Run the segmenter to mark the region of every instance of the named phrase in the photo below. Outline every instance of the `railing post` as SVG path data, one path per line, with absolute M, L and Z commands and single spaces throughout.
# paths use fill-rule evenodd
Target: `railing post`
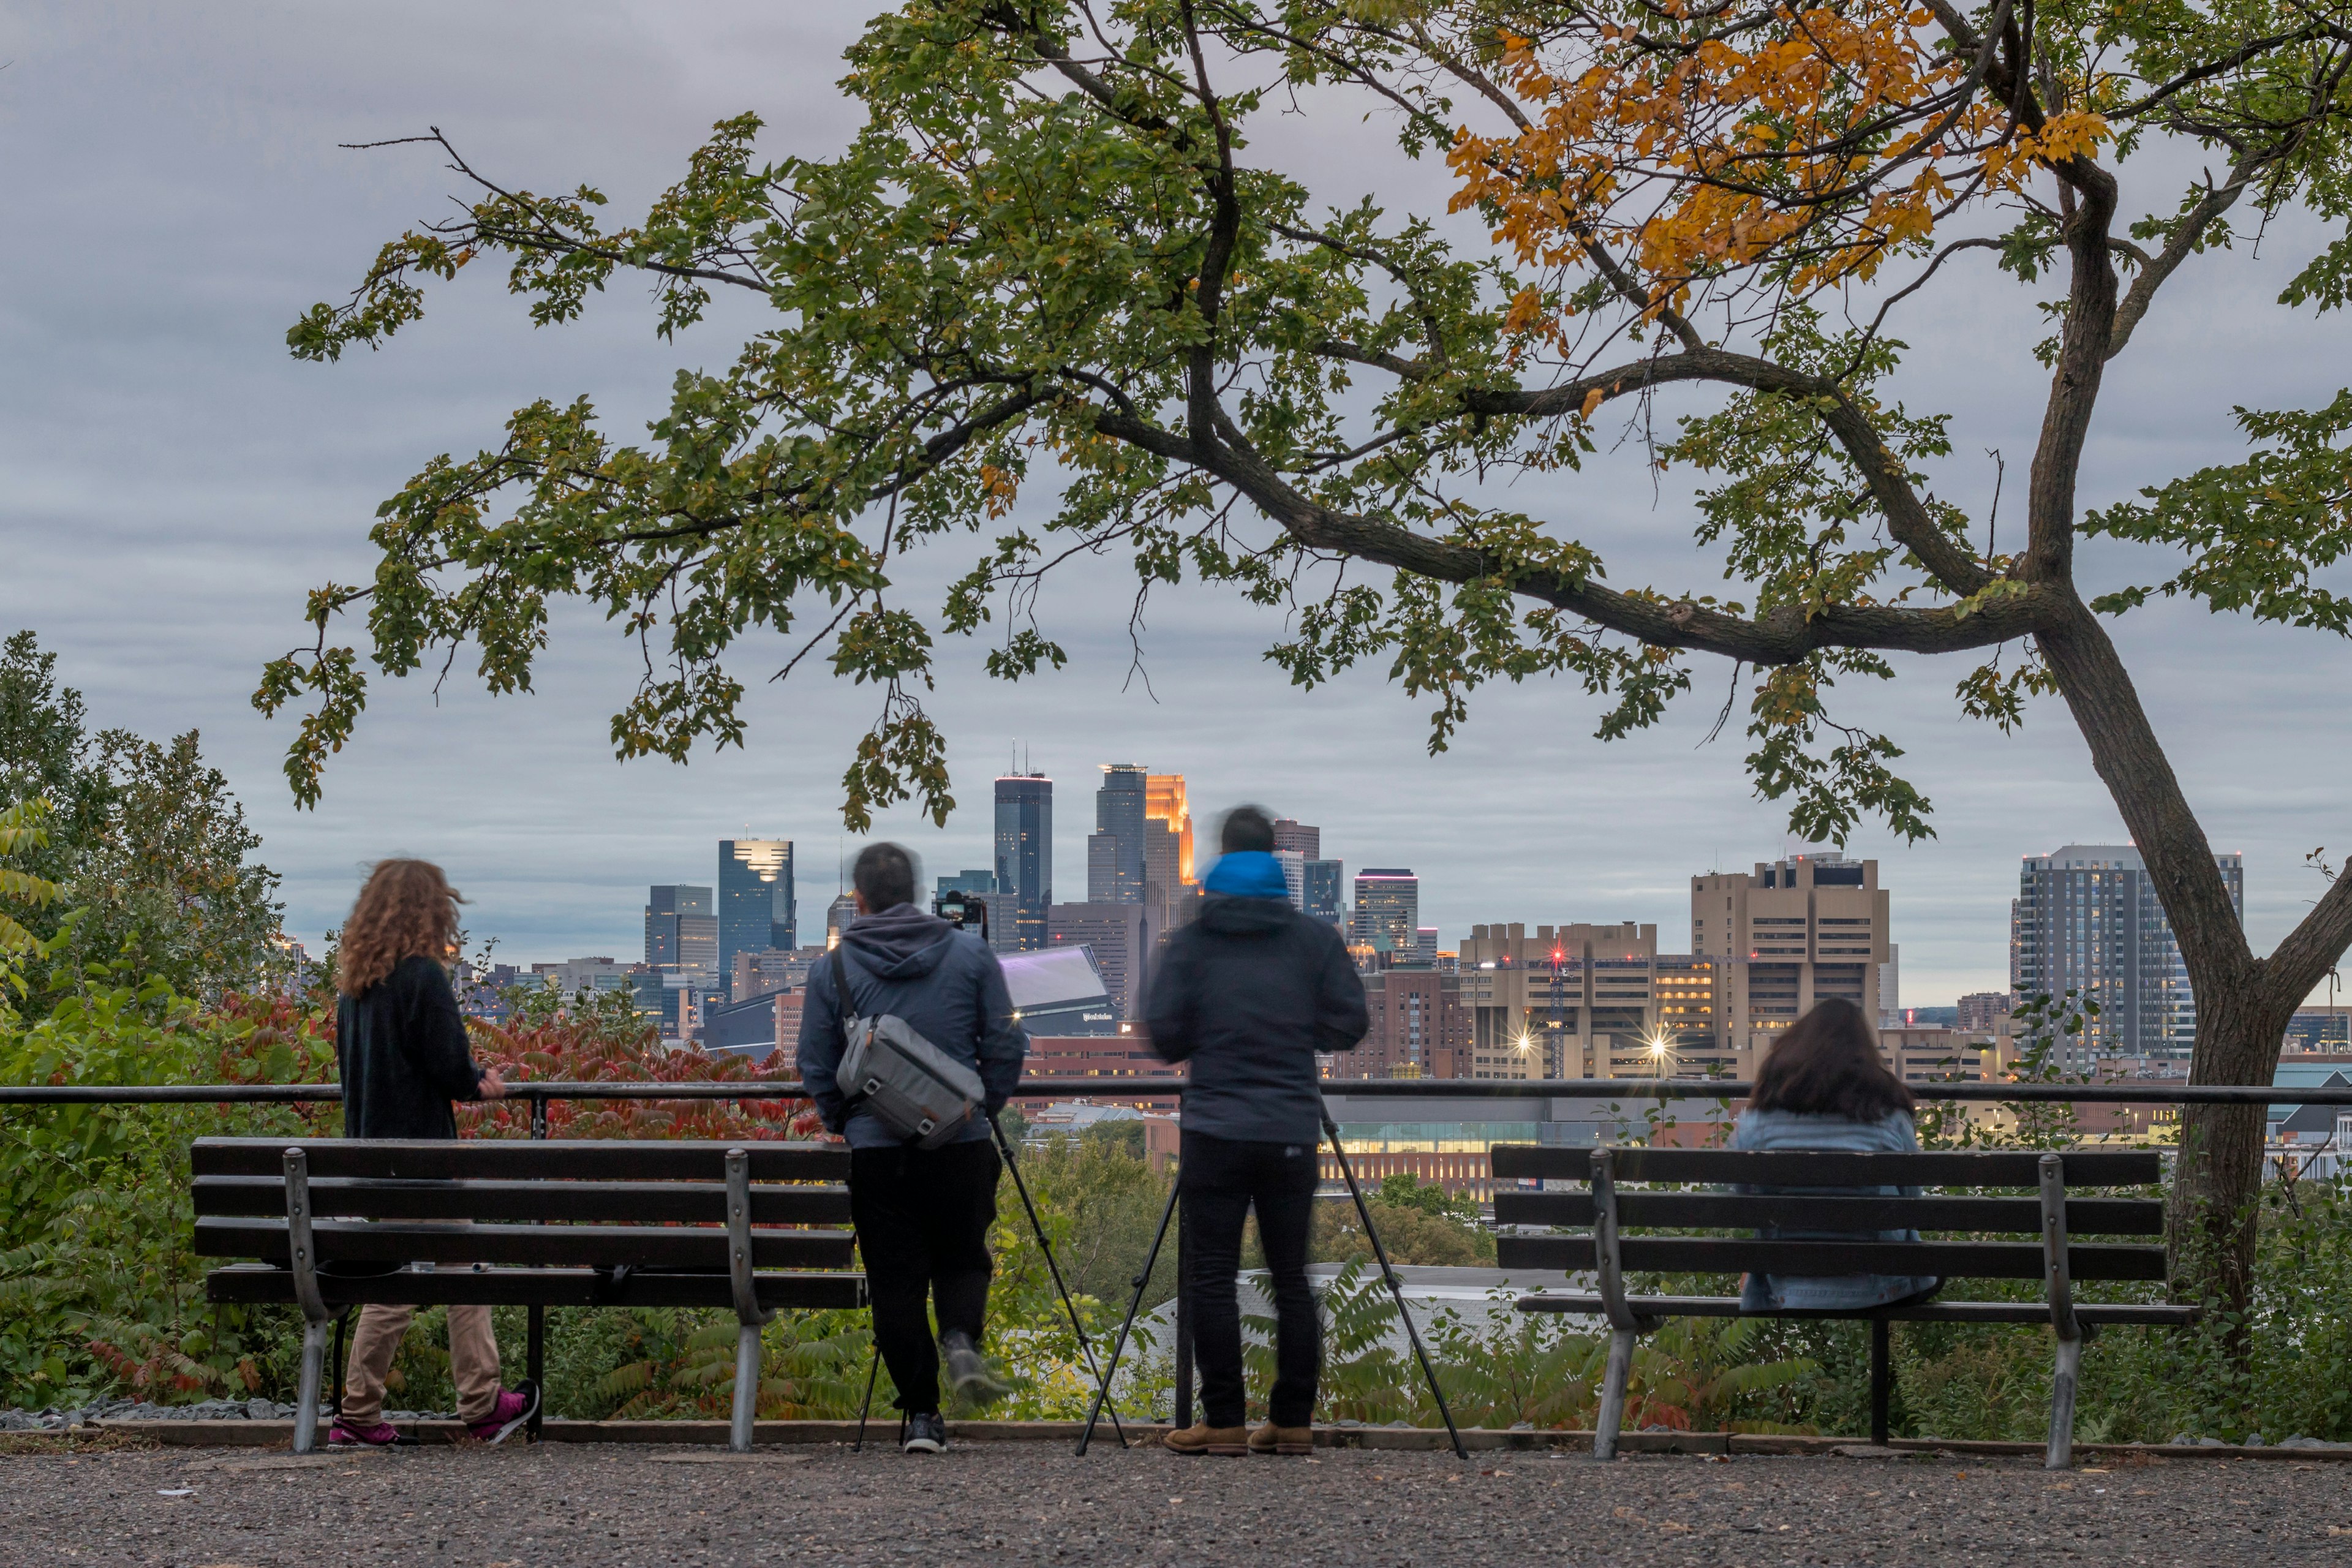
M 539 1402 L 527 1425 L 527 1439 L 532 1442 L 541 1441 L 546 1400 L 544 1363 L 545 1359 L 545 1306 L 534 1303 L 527 1308 L 527 1375 L 539 1394 Z M 530 1137 L 534 1140 L 545 1140 L 548 1135 L 548 1098 L 542 1093 L 530 1093 Z

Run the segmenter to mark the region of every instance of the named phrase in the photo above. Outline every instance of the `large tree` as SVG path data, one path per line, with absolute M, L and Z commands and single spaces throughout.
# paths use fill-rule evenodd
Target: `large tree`
M 532 403 L 475 457 L 436 457 L 381 510 L 375 581 L 313 595 L 317 641 L 268 668 L 260 705 L 315 699 L 288 766 L 305 799 L 364 701 L 359 655 L 331 637 L 337 614 L 365 603 L 376 667 L 399 676 L 472 643 L 492 689 L 527 687 L 554 597 L 600 601 L 645 647 L 646 674 L 612 724 L 624 756 L 740 742 L 736 648 L 772 669 L 816 648 L 882 700 L 845 780 L 848 820 L 913 794 L 938 816 L 951 805 L 939 735 L 920 704 L 940 633 L 988 634 L 987 668 L 1013 679 L 1065 658 L 1031 612 L 1042 576 L 1076 552 L 1129 551 L 1142 584 L 1218 580 L 1295 616 L 1272 657 L 1307 685 L 1369 657 L 1434 703 L 1440 746 L 1482 680 L 1561 674 L 1610 699 L 1603 738 L 1650 724 L 1691 685 L 1694 654 L 1754 668 L 1748 769 L 1803 836 L 1839 840 L 1866 815 L 1916 837 L 1929 813 L 1886 735 L 1832 720 L 1832 680 L 1893 677 L 1889 653 L 1965 655 L 1960 705 L 2007 730 L 2034 693 L 2062 695 L 2148 866 L 2179 936 L 2200 1009 L 2196 1082 L 2267 1082 L 2289 1014 L 2352 940 L 2352 878 L 2337 881 L 2267 958 L 2252 953 L 2213 856 L 2103 621 L 2157 593 L 2340 635 L 2352 605 L 2313 581 L 2346 547 L 2352 393 L 2315 412 L 2242 413 L 2246 461 L 2152 481 L 2141 500 L 2086 512 L 2075 487 L 2104 377 L 2182 268 L 2247 265 L 2238 230 L 2294 206 L 2339 229 L 2352 204 L 2344 140 L 2352 8 L 2339 0 L 1841 1 L 1797 8 L 1766 0 L 916 0 L 868 26 L 844 82 L 868 119 L 839 156 L 760 161 L 753 116 L 727 121 L 640 223 L 608 227 L 595 189 L 546 197 L 507 186 L 435 130 L 463 206 L 388 244 L 348 301 L 317 306 L 289 334 L 297 354 L 327 361 L 415 320 L 431 282 L 495 255 L 538 323 L 566 321 L 620 274 L 650 280 L 664 335 L 689 329 L 720 292 L 751 294 L 773 313 L 720 372 L 681 371 L 648 443 L 616 443 L 584 399 Z M 1988 265 L 2018 279 L 2018 308 L 1974 329 L 2034 349 L 2050 375 L 2013 552 L 1928 485 L 1922 469 L 1951 447 L 1929 374 L 1900 371 L 1903 312 Z M 1498 479 L 1577 469 L 1625 411 L 1658 464 L 1695 475 L 1695 538 L 1731 587 L 1610 586 L 1574 516 L 1509 510 Z M 2199 1109 L 2186 1120 L 2181 1267 L 2243 1295 L 2262 1115 Z M 1292 126 L 1333 118 L 1383 126 L 1400 160 L 1443 161 L 1458 217 L 1392 212 L 1349 192 L 1328 201 L 1275 166 Z M 2147 585 L 2086 602 L 2074 570 L 2085 534 L 2154 546 Z M 893 590 L 895 557 L 971 533 L 978 561 L 936 607 Z M 2352 237 L 2296 270 L 2280 302 L 2326 310 L 2352 289 Z

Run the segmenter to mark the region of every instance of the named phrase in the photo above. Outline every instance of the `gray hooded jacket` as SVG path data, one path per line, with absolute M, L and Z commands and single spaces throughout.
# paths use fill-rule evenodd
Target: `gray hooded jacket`
M 843 935 L 839 951 L 848 979 L 852 1016 L 897 1016 L 950 1058 L 973 1068 L 983 1082 L 987 1110 L 1000 1110 L 1018 1084 L 1029 1041 L 1013 1011 L 997 956 L 982 940 L 907 904 L 854 920 Z M 914 1141 L 893 1134 L 877 1117 L 848 1108 L 835 1079 L 844 1047 L 842 1013 L 830 957 L 810 972 L 797 1045 L 798 1069 L 827 1130 L 845 1136 L 852 1148 L 896 1147 Z M 986 1121 L 976 1116 L 960 1132 L 958 1142 L 986 1141 L 990 1136 Z

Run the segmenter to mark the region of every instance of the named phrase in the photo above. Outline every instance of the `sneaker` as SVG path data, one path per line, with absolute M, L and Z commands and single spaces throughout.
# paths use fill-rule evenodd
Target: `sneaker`
M 381 1447 L 403 1445 L 408 1443 L 390 1423 L 380 1420 L 366 1424 L 352 1423 L 338 1415 L 331 1426 L 328 1440 L 330 1447 Z
M 976 1406 L 984 1407 L 999 1400 L 1008 1390 L 994 1377 L 969 1335 L 960 1330 L 951 1330 L 940 1337 L 940 1345 L 944 1354 L 950 1385 L 956 1394 Z
M 1202 1422 L 1192 1426 L 1169 1433 L 1162 1440 L 1164 1447 L 1173 1453 L 1190 1456 L 1205 1454 L 1227 1457 L 1244 1456 L 1248 1452 L 1250 1433 L 1246 1426 L 1213 1427 Z
M 947 1433 L 942 1416 L 937 1411 L 910 1414 L 906 1419 L 902 1432 L 901 1451 L 908 1454 L 940 1454 L 947 1447 Z
M 1249 1435 L 1248 1447 L 1252 1454 L 1276 1454 L 1288 1456 L 1307 1455 L 1313 1452 L 1313 1432 L 1310 1426 L 1278 1426 L 1269 1420 L 1254 1428 Z
M 489 1415 L 468 1424 L 468 1431 L 476 1440 L 488 1445 L 499 1444 L 530 1419 L 540 1409 L 541 1394 L 536 1384 L 526 1381 L 516 1388 L 499 1391 Z

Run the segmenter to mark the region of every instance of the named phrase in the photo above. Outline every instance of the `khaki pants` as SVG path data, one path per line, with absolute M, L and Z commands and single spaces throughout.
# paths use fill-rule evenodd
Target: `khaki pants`
M 358 1426 L 372 1425 L 381 1418 L 388 1372 L 416 1310 L 410 1306 L 370 1304 L 362 1308 L 350 1348 L 341 1418 Z M 457 1391 L 459 1419 L 469 1422 L 483 1420 L 493 1412 L 500 1386 L 500 1363 L 488 1305 L 451 1305 L 447 1310 L 452 1373 Z

